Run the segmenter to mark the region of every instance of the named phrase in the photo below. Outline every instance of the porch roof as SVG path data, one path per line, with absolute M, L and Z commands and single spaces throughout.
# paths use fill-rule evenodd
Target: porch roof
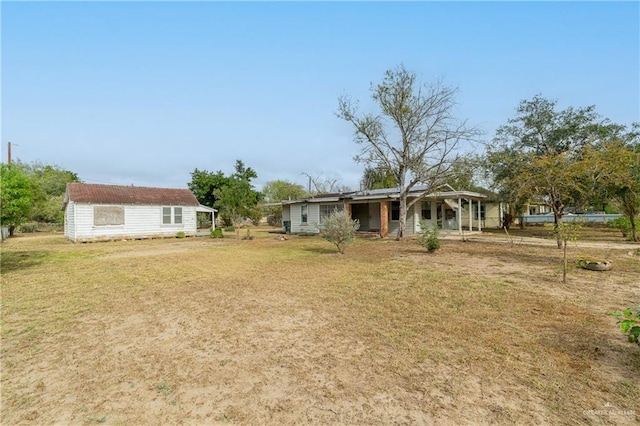
M 217 212 L 217 210 L 201 204 L 196 207 L 196 212 L 204 212 L 213 213 Z
M 358 201 L 397 200 L 400 196 L 400 192 L 398 188 L 384 188 L 386 189 L 367 190 L 334 194 L 321 194 L 317 196 L 303 199 L 293 200 L 287 200 L 282 202 L 283 205 L 306 203 L 321 203 L 345 201 Z M 416 186 L 409 192 L 408 196 L 431 199 L 456 199 L 460 198 L 470 200 L 481 200 L 488 197 L 481 193 L 463 190 L 461 191 L 451 191 L 433 192 L 425 193 L 425 187 L 421 186 Z

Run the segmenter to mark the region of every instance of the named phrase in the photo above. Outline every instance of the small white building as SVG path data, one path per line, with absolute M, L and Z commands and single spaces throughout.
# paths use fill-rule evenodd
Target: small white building
M 130 239 L 176 237 L 180 232 L 186 236 L 198 236 L 197 212 L 204 212 L 211 215 L 211 230 L 215 225 L 215 209 L 200 205 L 189 189 L 182 189 L 89 184 L 79 183 L 68 183 L 62 207 L 65 213 L 64 222 L 64 236 L 75 242 L 83 242 L 116 239 Z

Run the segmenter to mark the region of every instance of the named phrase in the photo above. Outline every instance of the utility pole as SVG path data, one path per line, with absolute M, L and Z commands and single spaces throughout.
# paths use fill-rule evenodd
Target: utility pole
M 8 165 L 12 164 L 11 163 L 11 142 L 8 142 L 8 155 L 7 159 L 8 161 Z

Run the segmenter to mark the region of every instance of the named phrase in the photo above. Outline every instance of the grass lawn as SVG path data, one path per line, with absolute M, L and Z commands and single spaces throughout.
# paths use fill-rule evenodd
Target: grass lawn
M 68 243 L 59 235 L 21 236 L 2 243 L 1 424 L 9 424 L 389 424 L 637 424 L 640 420 L 640 348 L 627 342 L 609 312 L 640 304 L 640 249 L 569 248 L 572 263 L 579 257 L 610 260 L 614 266 L 610 272 L 593 272 L 571 267 L 566 285 L 561 283 L 562 251 L 547 246 L 444 240 L 440 250 L 429 255 L 413 241 L 359 239 L 342 255 L 320 237 L 296 237 L 284 242 L 263 230 L 255 230 L 253 240 L 195 238 L 79 244 Z

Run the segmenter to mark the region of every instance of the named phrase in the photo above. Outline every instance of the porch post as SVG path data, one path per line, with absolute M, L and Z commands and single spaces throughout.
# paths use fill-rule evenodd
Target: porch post
M 380 201 L 380 237 L 384 238 L 388 237 L 389 230 L 389 226 L 388 222 L 389 218 L 388 212 L 389 208 L 389 201 Z
M 462 202 L 461 198 L 458 198 L 458 208 L 456 213 L 458 225 L 459 233 L 462 234 L 462 214 L 461 216 L 462 208 Z
M 478 207 L 477 205 L 478 213 L 478 231 L 481 231 L 482 227 L 481 229 L 481 200 L 478 200 Z
M 472 200 L 470 197 L 469 202 L 469 230 L 471 233 L 472 229 L 472 223 L 473 207 Z
M 345 202 L 344 205 L 344 206 L 345 211 L 348 215 L 350 219 L 352 216 L 352 207 L 350 203 Z

